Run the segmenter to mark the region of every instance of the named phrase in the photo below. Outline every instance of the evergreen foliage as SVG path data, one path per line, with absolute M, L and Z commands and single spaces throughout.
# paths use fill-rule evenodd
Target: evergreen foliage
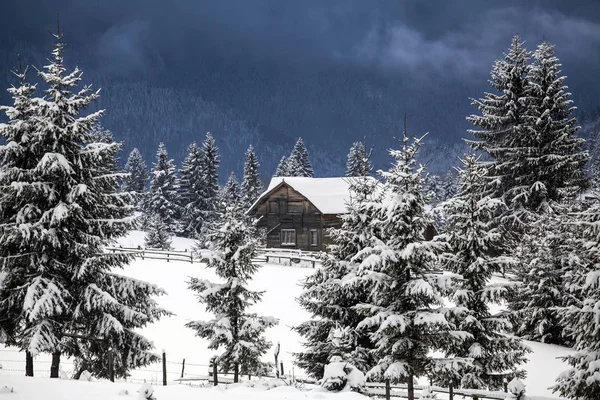
M 158 287 L 116 274 L 112 271 L 130 262 L 130 255 L 106 253 L 104 248 L 133 227 L 133 200 L 129 193 L 117 192 L 123 176 L 115 171 L 117 153 L 121 145 L 109 141 L 110 136 L 98 131 L 98 122 L 103 112 L 85 113 L 86 108 L 99 97 L 88 85 L 77 91 L 83 73 L 77 68 L 69 74 L 64 66 L 62 32 L 58 29 L 50 63 L 38 74 L 47 86 L 45 99 L 31 98 L 33 87 L 25 83 L 25 74 L 20 72 L 21 87 L 10 90 L 16 103 L 11 107 L 3 107 L 9 118 L 9 123 L 0 127 L 0 133 L 8 144 L 0 147 L 2 162 L 0 169 L 0 261 L 3 284 L 0 294 L 0 315 L 9 317 L 6 321 L 13 343 L 35 355 L 44 352 L 53 352 L 53 361 L 59 361 L 61 353 L 75 357 L 78 363 L 85 358 L 106 359 L 106 348 L 115 348 L 122 356 L 117 362 L 122 373 L 157 360 L 150 352 L 153 344 L 135 331 L 168 313 L 158 307 L 152 297 L 164 293 Z M 53 376 L 58 377 L 58 368 L 54 363 Z
M 225 187 L 223 189 L 221 193 L 220 205 L 224 212 L 228 207 L 231 207 L 238 211 L 239 214 L 243 213 L 242 204 L 241 191 L 236 177 L 233 171 L 230 175 Z
M 309 159 L 308 152 L 301 137 L 298 139 L 287 161 L 287 172 L 291 174 L 287 176 L 308 177 L 314 177 L 314 171 Z
M 201 236 L 208 231 L 211 224 L 215 223 L 218 218 L 218 199 L 220 193 L 218 179 L 218 172 L 219 162 L 218 148 L 213 137 L 209 131 L 202 146 L 203 160 L 203 168 L 201 178 L 199 211 L 202 224 L 200 230 Z
M 570 260 L 573 266 L 565 275 L 566 284 L 568 292 L 576 301 L 561 310 L 562 324 L 567 327 L 575 341 L 575 353 L 563 359 L 571 367 L 557 378 L 557 384 L 553 389 L 566 398 L 577 400 L 590 400 L 599 398 L 600 394 L 600 273 L 598 267 L 600 235 L 600 203 L 595 202 L 590 208 L 580 214 L 577 224 L 578 232 L 578 245 L 570 255 Z
M 427 374 L 430 370 L 437 375 L 461 362 L 432 356 L 432 352 L 446 350 L 452 345 L 456 345 L 470 335 L 453 329 L 448 319 L 458 310 L 444 306 L 443 294 L 452 287 L 453 275 L 438 275 L 434 271 L 438 266 L 437 252 L 440 246 L 436 243 L 425 241 L 424 233 L 432 220 L 425 210 L 426 201 L 423 188 L 423 167 L 417 167 L 415 158 L 421 143 L 420 138 L 412 141 L 405 136 L 402 150 L 390 150 L 395 161 L 390 170 L 381 174 L 385 181 L 383 189 L 385 201 L 378 203 L 376 217 L 371 223 L 379 234 L 370 238 L 370 244 L 357 254 L 362 260 L 358 273 L 359 280 L 372 287 L 370 301 L 357 307 L 367 318 L 359 324 L 359 328 L 372 330 L 371 339 L 375 341 L 374 355 L 380 361 L 367 375 L 374 379 L 389 379 L 393 381 L 403 381 L 408 383 L 409 398 L 414 398 L 413 378 Z
M 177 232 L 178 226 L 178 218 L 180 214 L 180 208 L 177 196 L 177 179 L 175 173 L 175 166 L 173 160 L 169 158 L 167 150 L 162 142 L 160 143 L 156 156 L 156 161 L 153 165 L 152 178 L 149 191 L 144 208 L 146 215 L 150 217 L 155 216 L 161 219 L 163 225 L 167 228 L 167 232 Z
M 125 166 L 124 171 L 129 174 L 125 179 L 123 185 L 123 190 L 136 193 L 140 195 L 146 192 L 147 183 L 149 178 L 149 174 L 147 166 L 138 149 L 134 148 L 130 153 Z
M 258 170 L 260 166 L 256 155 L 252 146 L 250 146 L 246 152 L 246 161 L 244 167 L 244 174 L 241 189 L 243 207 L 245 211 L 256 201 L 261 194 L 263 189 Z
M 264 337 L 265 330 L 277 324 L 277 320 L 272 317 L 263 317 L 247 311 L 249 307 L 260 301 L 262 293 L 249 290 L 247 285 L 258 268 L 251 261 L 255 255 L 257 243 L 254 227 L 238 217 L 236 210 L 230 207 L 223 213 L 211 234 L 213 247 L 206 266 L 213 269 L 222 282 L 214 283 L 198 278 L 190 278 L 189 288 L 195 292 L 200 302 L 205 305 L 206 311 L 214 314 L 214 318 L 207 321 L 193 321 L 186 324 L 187 327 L 194 330 L 196 335 L 209 340 L 209 348 L 215 350 L 223 349 L 218 362 L 223 371 L 234 371 L 234 381 L 237 382 L 239 374 L 255 374 L 261 367 L 260 357 L 272 346 Z
M 362 176 L 365 162 L 364 159 L 368 157 L 367 152 L 365 146 L 362 142 L 354 142 L 349 151 L 348 156 L 346 167 L 346 177 L 358 177 Z M 372 170 L 372 165 L 369 159 L 367 162 L 369 165 L 367 166 L 369 170 Z
M 202 211 L 204 206 L 204 202 L 202 197 L 204 188 L 204 156 L 203 149 L 199 148 L 195 143 L 188 145 L 188 150 L 180 172 L 179 186 L 178 188 L 180 205 L 182 209 L 181 226 L 182 224 L 182 234 L 187 237 L 196 238 L 200 233 L 202 225 Z
M 277 177 L 281 177 L 292 176 L 288 164 L 288 159 L 286 156 L 282 156 L 282 157 L 276 169 L 274 176 Z
M 475 156 L 469 154 L 462 160 L 463 168 L 459 170 L 460 182 L 460 190 L 458 195 L 445 203 L 444 207 L 451 229 L 443 239 L 448 245 L 442 257 L 444 270 L 451 271 L 463 277 L 457 283 L 453 297 L 454 304 L 463 311 L 449 319 L 457 329 L 471 334 L 465 340 L 450 347 L 448 354 L 458 359 L 470 361 L 450 371 L 449 378 L 456 385 L 467 388 L 499 390 L 503 387 L 503 381 L 515 376 L 523 377 L 524 371 L 516 369 L 525 359 L 524 355 L 528 351 L 519 340 L 505 335 L 511 328 L 508 318 L 501 315 L 491 315 L 489 304 L 499 304 L 505 299 L 508 289 L 504 284 L 490 284 L 492 274 L 502 272 L 506 265 L 514 261 L 500 255 L 504 241 L 501 231 L 494 219 L 505 206 L 500 199 L 493 199 L 486 195 L 486 177 L 488 170 L 480 164 Z
M 147 232 L 144 241 L 145 246 L 152 249 L 169 250 L 171 249 L 171 236 L 168 228 L 159 216 L 155 214 L 150 216 L 147 223 Z

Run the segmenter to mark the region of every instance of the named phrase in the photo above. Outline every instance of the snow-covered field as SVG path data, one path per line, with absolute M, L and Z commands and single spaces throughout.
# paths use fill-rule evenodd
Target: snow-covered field
M 208 371 L 208 361 L 214 353 L 207 349 L 207 342 L 194 336 L 193 332 L 183 326 L 188 320 L 208 318 L 203 306 L 198 304 L 192 292 L 188 290 L 186 282 L 190 276 L 215 280 L 215 275 L 201 264 L 155 260 L 136 260 L 121 273 L 158 284 L 169 293 L 158 300 L 161 306 L 177 314 L 143 329 L 143 333 L 154 342 L 158 353 L 165 349 L 167 357 L 168 377 L 170 381 L 180 376 L 182 359 L 186 358 L 186 376 L 206 375 Z M 283 362 L 286 373 L 292 373 L 292 353 L 301 349 L 300 337 L 289 328 L 311 317 L 294 302 L 301 291 L 300 281 L 313 271 L 308 268 L 268 265 L 259 269 L 251 285 L 252 289 L 265 291 L 262 302 L 254 307 L 258 314 L 274 316 L 280 320 L 279 326 L 269 329 L 266 334 L 271 341 L 282 343 L 279 360 Z M 39 386 L 45 398 L 58 399 L 88 399 L 96 398 L 109 399 L 116 395 L 125 383 L 114 384 L 107 389 L 100 383 L 67 382 L 68 388 L 73 388 L 73 393 L 62 397 L 49 394 L 62 391 L 58 380 L 35 379 L 35 385 L 31 385 L 32 381 L 18 376 L 24 374 L 24 356 L 9 349 L 0 350 L 0 389 L 6 385 L 15 387 L 21 398 L 38 398 L 34 388 Z M 526 366 L 528 377 L 525 381 L 529 395 L 558 397 L 546 388 L 553 385 L 555 377 L 566 368 L 556 357 L 567 355 L 570 351 L 562 347 L 528 342 L 533 351 Z M 194 396 L 194 389 L 179 385 L 172 385 L 165 388 L 157 387 L 158 399 L 172 398 L 183 399 Z M 151 382 L 159 382 L 161 378 L 160 368 L 157 364 L 135 374 L 136 382 L 145 379 Z M 256 396 L 244 393 L 243 397 L 262 398 L 261 396 L 293 399 L 301 395 L 279 389 L 275 392 L 257 392 Z M 120 242 L 125 247 L 134 247 L 143 244 L 143 232 L 132 232 Z M 49 372 L 49 357 L 38 357 L 36 361 L 36 376 L 47 377 Z M 173 245 L 175 250 L 191 250 L 194 244 L 192 240 L 174 238 Z M 129 393 L 138 389 L 139 383 L 127 385 Z M 66 361 L 62 368 L 68 375 L 70 364 Z M 243 391 L 253 390 L 246 388 L 239 388 L 226 392 Z M 220 391 L 212 391 L 215 397 L 225 396 Z M 274 359 L 270 351 L 265 357 L 266 361 Z M 295 376 L 303 376 L 303 371 L 294 370 Z M 77 397 L 77 393 L 86 395 Z M 324 396 L 320 393 L 313 396 Z

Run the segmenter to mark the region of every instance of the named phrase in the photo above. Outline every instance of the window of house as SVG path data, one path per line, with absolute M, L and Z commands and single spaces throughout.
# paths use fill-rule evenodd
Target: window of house
M 299 201 L 289 201 L 288 204 L 288 213 L 295 214 L 301 214 L 303 211 L 303 202 Z
M 318 231 L 316 230 L 311 230 L 310 233 L 310 245 L 313 246 L 318 246 Z
M 281 232 L 281 244 L 284 245 L 295 245 L 296 243 L 296 231 L 293 229 L 282 229 Z
M 270 201 L 269 204 L 269 213 L 275 214 L 279 213 L 278 201 Z

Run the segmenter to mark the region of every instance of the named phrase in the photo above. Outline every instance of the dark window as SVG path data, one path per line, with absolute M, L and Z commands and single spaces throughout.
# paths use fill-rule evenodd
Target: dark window
M 281 244 L 284 245 L 295 245 L 296 243 L 296 231 L 292 229 L 282 229 L 281 232 Z
M 318 231 L 316 230 L 311 230 L 310 233 L 310 245 L 313 246 L 318 246 Z

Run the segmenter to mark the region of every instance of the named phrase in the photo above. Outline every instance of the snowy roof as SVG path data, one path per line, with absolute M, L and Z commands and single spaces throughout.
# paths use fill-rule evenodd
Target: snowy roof
M 272 191 L 284 183 L 305 197 L 323 214 L 342 214 L 346 213 L 346 204 L 350 197 L 350 178 L 344 177 L 320 178 L 296 177 L 273 177 L 267 189 L 247 211 L 251 210 L 269 196 Z

